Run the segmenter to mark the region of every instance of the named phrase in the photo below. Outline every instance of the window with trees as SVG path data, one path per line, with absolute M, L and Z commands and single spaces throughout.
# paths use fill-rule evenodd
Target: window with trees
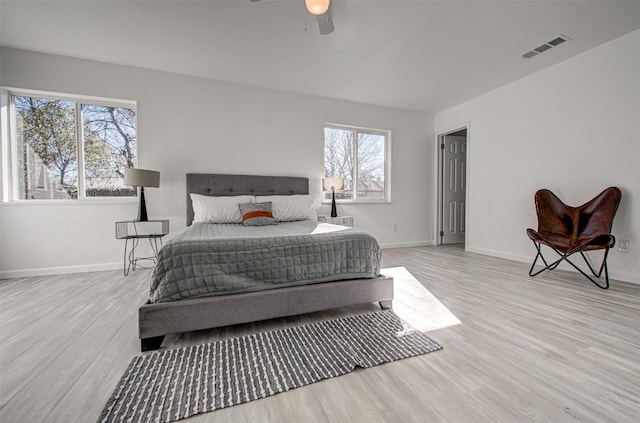
M 133 197 L 137 194 L 134 188 L 124 186 L 124 169 L 135 165 L 137 152 L 136 103 L 85 98 L 77 99 L 31 92 L 27 93 L 11 92 L 9 96 L 12 141 L 10 145 L 13 168 L 13 198 L 17 200 L 31 200 L 76 199 L 108 197 Z
M 335 193 L 337 199 L 366 202 L 371 201 L 390 201 L 390 194 L 388 177 L 389 173 L 389 166 L 390 132 L 386 131 L 337 125 L 324 125 L 324 171 L 325 177 L 339 177 L 344 179 L 345 185 L 343 190 Z M 331 199 L 331 193 L 325 193 L 325 199 Z

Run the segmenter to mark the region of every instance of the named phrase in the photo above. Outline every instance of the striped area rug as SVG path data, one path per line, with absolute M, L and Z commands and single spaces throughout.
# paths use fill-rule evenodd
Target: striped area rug
M 212 343 L 164 351 L 136 357 L 131 362 L 101 413 L 98 422 L 169 422 L 262 398 L 350 372 L 357 367 L 365 368 L 442 349 L 438 343 L 406 324 L 390 310 L 386 310 L 225 340 Z

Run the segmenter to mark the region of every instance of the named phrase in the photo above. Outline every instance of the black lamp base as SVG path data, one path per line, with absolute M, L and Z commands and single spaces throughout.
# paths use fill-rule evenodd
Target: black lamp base
M 334 218 L 338 216 L 337 213 L 336 203 L 335 198 L 335 192 L 336 191 L 332 190 L 332 200 L 331 213 L 331 217 L 333 217 Z
M 146 208 L 146 204 L 144 194 L 144 187 L 140 187 L 140 201 L 138 214 L 138 218 L 137 220 L 141 222 L 145 222 L 148 221 L 148 217 Z

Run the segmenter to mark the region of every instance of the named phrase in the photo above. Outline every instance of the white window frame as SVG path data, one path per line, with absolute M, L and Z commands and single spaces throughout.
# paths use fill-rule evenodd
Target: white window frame
M 0 87 L 0 122 L 2 147 L 0 151 L 0 172 L 3 182 L 0 188 L 0 203 L 29 204 L 85 204 L 89 202 L 103 203 L 130 203 L 138 201 L 138 195 L 127 197 L 113 197 L 109 196 L 99 197 L 87 197 L 85 190 L 84 145 L 83 123 L 80 118 L 82 105 L 94 105 L 123 108 L 133 108 L 136 112 L 136 153 L 135 164 L 136 168 L 139 152 L 139 144 L 137 140 L 137 124 L 138 108 L 137 101 L 90 96 L 68 94 L 46 91 L 4 87 Z M 78 175 L 78 199 L 18 199 L 18 164 L 15 152 L 18 151 L 15 123 L 15 111 L 11 99 L 13 95 L 18 96 L 36 97 L 75 102 L 76 106 L 76 139 Z
M 391 141 L 392 135 L 390 130 L 370 128 L 357 126 L 333 123 L 325 123 L 323 126 L 323 176 L 324 174 L 324 150 L 325 146 L 324 133 L 324 128 L 329 128 L 345 130 L 350 130 L 355 132 L 354 143 L 354 159 L 353 157 L 354 169 L 352 170 L 353 176 L 353 195 L 351 199 L 340 199 L 336 198 L 336 203 L 344 203 L 348 204 L 361 203 L 391 203 Z M 384 178 L 385 182 L 384 191 L 384 198 L 378 199 L 369 199 L 371 198 L 359 199 L 357 196 L 357 182 L 358 177 L 357 173 L 358 163 L 358 143 L 357 141 L 359 132 L 381 135 L 385 137 L 384 158 Z M 322 204 L 330 204 L 331 200 L 324 195 Z

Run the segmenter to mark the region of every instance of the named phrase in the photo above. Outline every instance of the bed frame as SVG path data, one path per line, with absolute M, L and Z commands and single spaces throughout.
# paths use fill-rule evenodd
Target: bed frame
M 166 334 L 206 329 L 307 313 L 365 303 L 379 302 L 382 309 L 392 308 L 393 295 L 393 278 L 384 276 L 372 279 L 358 279 L 275 289 L 264 291 L 225 295 L 160 303 L 146 303 L 139 308 L 139 337 L 141 341 L 141 351 L 158 350 Z M 217 196 L 256 195 L 283 195 L 308 194 L 308 178 L 296 177 L 209 174 L 187 174 L 187 225 L 191 225 L 194 215 L 189 193 Z

